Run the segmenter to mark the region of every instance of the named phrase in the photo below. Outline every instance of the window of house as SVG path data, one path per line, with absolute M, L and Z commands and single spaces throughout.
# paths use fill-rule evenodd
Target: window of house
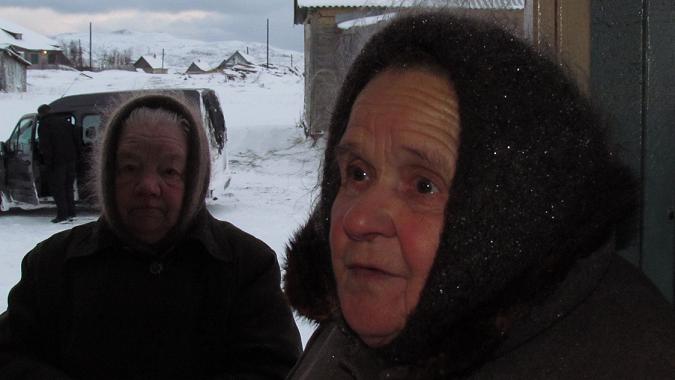
M 39 55 L 36 53 L 31 53 L 30 56 L 30 60 L 31 64 L 38 64 L 39 62 Z
M 56 54 L 48 54 L 48 64 L 56 64 L 57 59 Z

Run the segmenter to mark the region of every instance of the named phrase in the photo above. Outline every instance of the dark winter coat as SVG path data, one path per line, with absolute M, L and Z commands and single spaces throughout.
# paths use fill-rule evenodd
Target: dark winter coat
M 78 129 L 67 120 L 68 114 L 56 113 L 58 114 L 50 114 L 40 119 L 40 124 L 38 132 L 39 140 L 39 146 L 43 162 L 47 167 L 51 167 L 68 163 L 76 162 L 81 148 L 81 140 L 78 134 Z
M 592 257 L 578 262 L 568 277 L 548 301 L 534 309 L 505 336 L 499 348 L 477 368 L 468 368 L 459 373 L 444 372 L 446 365 L 454 359 L 440 354 L 416 365 L 399 365 L 388 362 L 361 342 L 340 319 L 322 324 L 308 343 L 305 354 L 288 377 L 292 380 L 317 379 L 335 380 L 398 379 L 435 379 L 450 378 L 473 379 L 666 379 L 675 377 L 675 319 L 672 308 L 648 279 L 629 263 L 606 249 Z
M 299 335 L 292 316 L 279 287 L 280 273 L 275 254 L 265 244 L 228 223 L 215 220 L 207 211 L 201 211 L 195 226 L 164 256 L 135 252 L 115 237 L 102 221 L 86 224 L 58 234 L 41 243 L 25 257 L 22 266 L 22 279 L 10 292 L 8 310 L 0 318 L 0 378 L 8 380 L 23 379 L 224 379 L 235 378 L 258 379 L 283 379 L 300 354 Z

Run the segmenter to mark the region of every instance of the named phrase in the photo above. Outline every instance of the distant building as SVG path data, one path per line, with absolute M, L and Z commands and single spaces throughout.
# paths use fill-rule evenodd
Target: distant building
M 168 69 L 164 67 L 163 61 L 155 56 L 150 56 L 146 55 L 140 57 L 133 65 L 136 69 L 140 69 L 147 73 L 156 74 L 168 74 Z
M 209 63 L 201 59 L 197 59 L 193 61 L 192 62 L 188 68 L 185 73 L 188 74 L 203 74 L 207 73 L 212 72 L 214 71 Z
M 15 52 L 11 47 L 8 46 L 4 47 L 0 47 L 0 91 L 11 92 L 26 92 L 26 73 L 27 67 L 31 65 L 29 61 L 25 60 L 20 54 Z
M 305 64 L 305 114 L 304 119 L 312 136 L 319 136 L 327 130 L 334 102 L 341 83 L 351 63 L 370 36 L 380 29 L 391 16 L 419 2 L 413 1 L 371 0 L 294 0 L 294 24 L 304 24 L 305 44 L 304 50 Z M 438 2 L 466 16 L 496 20 L 518 34 L 523 35 L 524 0 L 444 0 Z M 400 6 L 391 7 L 392 3 Z
M 0 18 L 0 47 L 11 47 L 14 52 L 20 54 L 23 59 L 27 60 L 30 64 L 28 69 L 57 69 L 63 66 L 71 66 L 70 62 L 64 54 L 57 42 L 31 30 L 23 27 L 8 20 Z
M 220 63 L 215 69 L 218 70 L 222 70 L 228 68 L 232 68 L 236 66 L 255 66 L 255 62 L 254 58 L 244 53 L 242 53 L 237 50 L 231 56 Z

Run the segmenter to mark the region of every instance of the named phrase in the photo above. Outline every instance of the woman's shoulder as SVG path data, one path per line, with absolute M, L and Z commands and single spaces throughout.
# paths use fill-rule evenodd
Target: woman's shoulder
M 517 348 L 498 358 L 485 364 L 474 373 L 475 378 L 494 376 L 529 378 L 642 378 L 670 378 L 675 372 L 675 312 L 673 308 L 644 275 L 634 266 L 616 255 L 612 261 L 601 281 L 588 297 L 573 310 L 550 327 Z

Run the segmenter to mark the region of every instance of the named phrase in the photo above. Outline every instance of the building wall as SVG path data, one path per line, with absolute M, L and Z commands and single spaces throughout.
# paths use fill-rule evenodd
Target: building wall
M 644 272 L 667 299 L 675 303 L 675 151 L 673 147 L 675 143 L 675 51 L 674 47 L 675 33 L 675 3 L 671 0 L 622 1 L 592 0 L 591 5 L 592 24 L 591 81 L 591 93 L 598 106 L 604 111 L 611 127 L 610 134 L 618 147 L 617 154 L 631 170 L 639 182 L 640 207 L 633 223 L 617 234 L 625 246 L 620 253 Z
M 135 63 L 134 66 L 134 67 L 142 69 L 144 72 L 149 73 L 153 73 L 153 69 L 152 68 L 145 60 L 141 60 L 141 61 Z
M 322 8 L 310 10 L 305 25 L 305 121 L 309 134 L 316 137 L 322 135 L 328 128 L 334 103 L 337 96 L 342 82 L 356 56 L 371 36 L 383 27 L 386 23 L 351 28 L 347 30 L 342 30 L 337 27 L 335 17 L 340 14 L 347 13 L 357 14 L 354 8 Z M 467 10 L 459 9 L 455 12 L 460 16 L 475 17 L 504 26 L 515 34 L 522 37 L 524 16 L 522 11 L 507 11 Z
M 16 47 L 15 49 L 28 61 L 31 62 L 29 69 L 58 69 L 60 65 L 67 66 L 71 66 L 70 62 L 61 50 L 51 50 L 47 51 L 37 50 L 28 50 Z
M 238 54 L 234 54 L 228 61 L 227 63 L 229 66 L 233 66 L 239 64 L 245 64 L 243 65 L 252 64 L 242 57 L 242 56 Z
M 0 91 L 13 92 L 26 92 L 26 66 L 4 52 L 0 52 Z
M 336 54 L 336 47 L 338 43 L 338 29 L 335 24 L 335 12 L 321 11 L 311 13 L 309 22 L 310 38 L 308 42 L 309 64 L 306 68 L 306 75 L 305 79 L 308 84 L 305 91 L 306 121 L 310 129 L 310 134 L 315 136 L 323 134 L 328 128 L 330 121 L 333 104 L 337 94 L 339 81 L 336 62 L 338 58 Z

